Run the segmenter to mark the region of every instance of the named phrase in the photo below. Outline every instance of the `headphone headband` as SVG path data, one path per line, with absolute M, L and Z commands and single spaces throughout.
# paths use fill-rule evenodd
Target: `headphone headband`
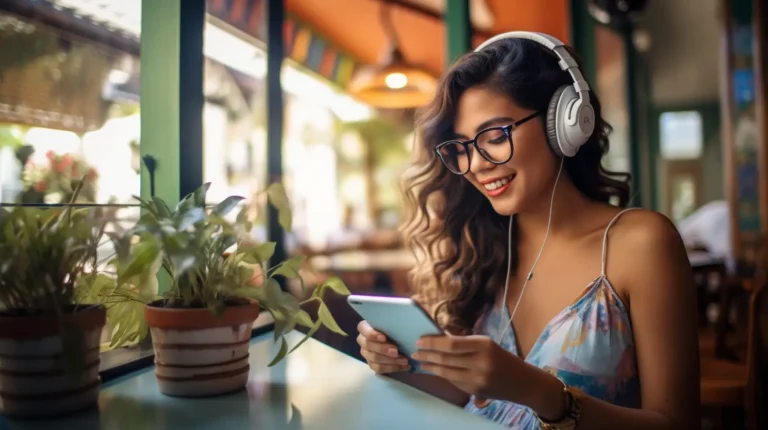
M 551 50 L 559 59 L 558 63 L 561 69 L 569 73 L 573 81 L 573 85 L 583 105 L 590 104 L 589 89 L 589 85 L 580 70 L 578 64 L 568 51 L 564 43 L 556 38 L 546 34 L 534 32 L 520 31 L 511 31 L 494 36 L 484 42 L 473 51 L 478 52 L 490 45 L 498 41 L 511 38 L 532 40 Z

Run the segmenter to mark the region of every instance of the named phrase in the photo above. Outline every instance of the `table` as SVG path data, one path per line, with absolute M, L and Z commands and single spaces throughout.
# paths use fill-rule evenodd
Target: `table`
M 310 263 L 314 269 L 324 271 L 370 271 L 410 270 L 416 263 L 415 258 L 410 251 L 403 249 L 398 249 L 394 250 L 369 250 L 361 251 L 357 250 L 343 251 L 334 254 L 330 256 L 315 256 L 310 258 Z
M 688 251 L 687 254 L 692 267 L 699 267 L 719 264 L 723 264 L 723 259 L 718 257 L 714 256 L 708 252 L 704 251 Z
M 392 379 L 373 374 L 365 364 L 312 339 L 273 368 L 266 367 L 276 350 L 271 332 L 252 339 L 250 350 L 250 379 L 246 390 L 213 398 L 187 399 L 164 396 L 158 390 L 152 366 L 123 376 L 104 384 L 99 399 L 99 411 L 93 410 L 55 421 L 8 422 L 0 418 L 0 430 L 72 429 L 83 430 L 106 429 L 130 430 L 135 429 L 200 429 L 329 430 L 452 429 L 500 429 L 498 425 Z M 287 337 L 292 346 L 301 338 L 301 333 L 293 332 Z

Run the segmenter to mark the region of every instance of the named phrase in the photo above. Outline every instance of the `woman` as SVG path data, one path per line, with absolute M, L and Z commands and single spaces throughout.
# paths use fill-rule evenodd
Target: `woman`
M 588 95 L 594 114 L 594 130 L 587 130 L 576 155 L 563 158 L 554 125 L 557 98 L 564 87 L 573 86 L 574 79 L 559 67 L 554 51 L 537 42 L 519 38 L 504 38 L 465 56 L 444 76 L 434 102 L 422 113 L 418 125 L 419 141 L 414 173 L 406 177 L 406 199 L 412 210 L 405 232 L 420 261 L 411 281 L 422 290 L 417 297 L 452 335 L 421 338 L 418 352 L 412 357 L 404 357 L 364 320 L 359 326 L 361 352 L 375 372 L 392 376 L 464 406 L 468 411 L 516 429 L 698 429 L 699 377 L 694 287 L 685 249 L 675 228 L 664 216 L 644 210 L 622 211 L 629 200 L 628 175 L 609 172 L 600 166 L 608 147 L 609 125 L 602 119 L 599 100 L 591 90 Z M 441 300 L 434 308 L 430 299 Z

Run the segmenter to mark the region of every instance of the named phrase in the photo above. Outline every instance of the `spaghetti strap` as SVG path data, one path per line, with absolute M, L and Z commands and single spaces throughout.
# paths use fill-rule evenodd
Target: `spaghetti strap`
M 606 228 L 604 232 L 603 240 L 602 245 L 602 256 L 601 273 L 601 277 L 606 278 L 607 249 L 607 245 L 608 233 L 610 229 L 621 216 L 625 213 L 634 210 L 641 208 L 626 208 L 615 215 L 613 219 L 609 223 Z

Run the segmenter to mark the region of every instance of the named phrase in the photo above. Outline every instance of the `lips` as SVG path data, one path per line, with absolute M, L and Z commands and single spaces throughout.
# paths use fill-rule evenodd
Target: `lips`
M 513 174 L 506 177 L 500 178 L 484 183 L 483 185 L 486 191 L 486 194 L 490 197 L 496 197 L 502 195 L 509 187 L 511 183 L 517 175 Z

